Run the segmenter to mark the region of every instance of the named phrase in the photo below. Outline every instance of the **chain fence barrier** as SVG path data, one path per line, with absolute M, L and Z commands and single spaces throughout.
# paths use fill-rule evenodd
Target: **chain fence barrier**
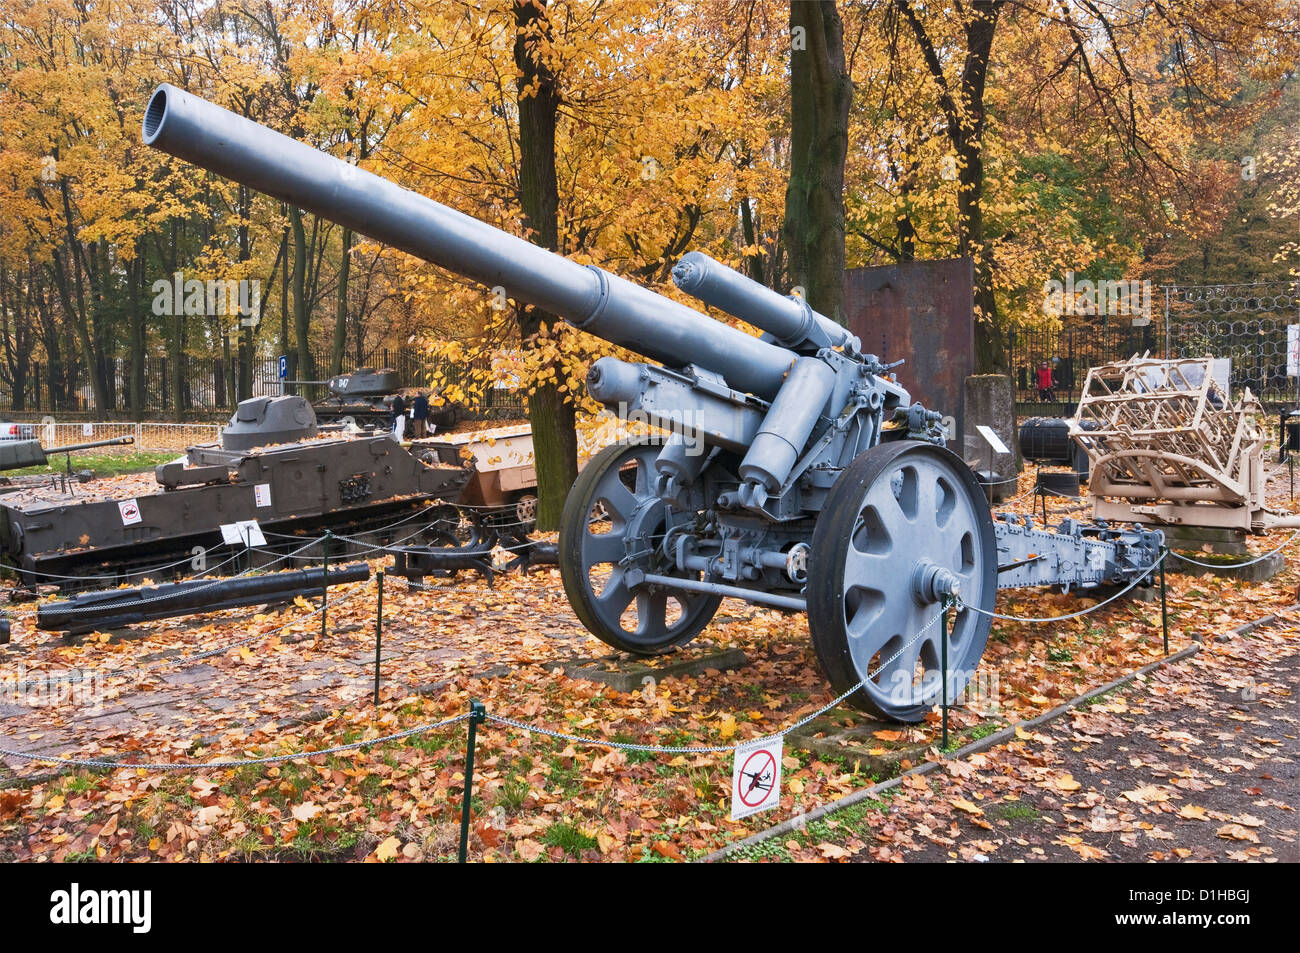
M 1216 569 L 1235 569 L 1247 567 L 1267 560 L 1286 549 L 1300 537 L 1300 530 L 1298 530 L 1279 546 L 1267 553 L 1245 562 L 1223 562 L 1217 563 L 1202 561 L 1189 557 L 1177 552 L 1170 551 L 1168 554 L 1184 562 L 1201 567 Z

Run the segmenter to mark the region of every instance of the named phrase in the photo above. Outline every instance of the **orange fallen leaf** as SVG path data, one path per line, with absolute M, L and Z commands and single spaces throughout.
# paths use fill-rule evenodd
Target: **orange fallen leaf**
M 1079 790 L 1082 786 L 1080 782 L 1073 778 L 1071 774 L 1059 775 L 1053 779 L 1052 783 L 1058 790 L 1070 792 Z
M 840 846 L 826 842 L 816 844 L 816 849 L 821 853 L 822 857 L 828 860 L 840 860 L 852 856 L 852 852 Z
M 401 844 L 400 839 L 396 836 L 391 836 L 379 844 L 375 851 L 374 855 L 378 861 L 385 862 L 396 857 Z
M 1224 839 L 1247 841 L 1254 843 L 1259 843 L 1259 838 L 1253 831 L 1239 824 L 1232 823 L 1222 826 L 1216 832 L 1217 836 Z

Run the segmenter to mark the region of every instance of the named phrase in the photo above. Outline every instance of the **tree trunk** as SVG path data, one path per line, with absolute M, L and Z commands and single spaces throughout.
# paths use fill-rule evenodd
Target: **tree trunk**
M 965 52 L 958 90 L 951 88 L 939 52 L 941 46 L 929 34 L 910 0 L 894 0 L 895 8 L 911 27 L 931 76 L 939 91 L 939 104 L 944 113 L 946 130 L 958 163 L 958 254 L 972 257 L 974 264 L 974 325 L 976 374 L 1006 373 L 1006 352 L 999 323 L 993 284 L 993 251 L 985 233 L 982 204 L 984 186 L 982 144 L 986 115 L 983 98 L 998 16 L 1003 0 L 973 0 L 965 26 Z
M 550 41 L 550 25 L 543 0 L 515 0 L 516 37 L 513 54 L 519 73 L 517 78 L 520 158 L 520 202 L 531 241 L 554 252 L 558 246 L 558 190 L 555 168 L 556 119 L 560 99 L 553 73 L 537 53 L 538 43 Z M 577 476 L 577 446 L 573 406 L 554 382 L 538 385 L 528 402 L 538 480 L 537 528 L 546 532 L 558 528 L 566 494 Z M 544 325 L 555 326 L 559 318 L 525 305 L 516 314 L 524 348 Z
M 791 62 L 791 171 L 786 197 L 786 215 L 783 229 L 789 257 L 789 274 L 792 285 L 802 288 L 809 306 L 838 322 L 844 324 L 845 221 L 843 195 L 848 136 L 848 116 L 853 89 L 846 67 L 842 23 L 833 0 L 807 0 L 790 4 Z
M 146 250 L 143 238 L 136 241 L 136 253 L 128 270 L 130 291 L 129 303 L 130 311 L 128 335 L 129 372 L 128 391 L 128 404 L 132 416 L 136 420 L 142 419 L 144 407 L 144 371 L 146 358 L 145 339 L 146 335 L 144 313 L 146 266 Z
M 306 278 L 308 249 L 301 210 L 290 205 L 289 214 L 293 236 L 294 258 L 291 286 L 297 358 L 296 377 L 301 380 L 314 379 L 311 356 L 309 334 L 310 312 L 307 301 Z M 294 387 L 291 393 L 298 393 L 298 388 Z
M 961 94 L 966 110 L 965 121 L 957 125 L 961 135 L 955 144 L 958 154 L 958 208 L 961 227 L 959 254 L 972 256 L 974 263 L 974 282 L 976 374 L 1006 373 L 1007 366 L 1004 342 L 999 325 L 993 281 L 994 273 L 993 251 L 985 233 L 982 204 L 984 180 L 982 137 L 985 126 L 984 90 L 998 15 L 998 5 L 978 2 L 973 6 L 977 14 L 966 26 L 967 54 L 962 74 Z
M 341 374 L 347 339 L 348 299 L 348 292 L 350 273 L 350 252 L 352 244 L 352 229 L 344 228 L 342 232 L 342 255 L 339 270 L 337 304 L 331 351 L 330 375 Z

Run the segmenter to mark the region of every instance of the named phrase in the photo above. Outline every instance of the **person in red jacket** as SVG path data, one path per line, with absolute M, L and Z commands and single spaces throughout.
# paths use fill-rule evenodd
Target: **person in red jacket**
M 1047 361 L 1043 361 L 1037 372 L 1037 382 L 1040 401 L 1055 402 L 1055 397 L 1053 391 L 1054 384 L 1052 368 Z

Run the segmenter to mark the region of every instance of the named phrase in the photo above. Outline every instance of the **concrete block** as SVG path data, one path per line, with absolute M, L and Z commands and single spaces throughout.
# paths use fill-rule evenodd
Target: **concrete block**
M 651 659 L 615 657 L 611 659 L 582 659 L 564 662 L 559 665 L 568 677 L 606 684 L 617 691 L 626 693 L 642 690 L 647 678 L 659 681 L 669 677 L 686 677 L 698 675 L 710 670 L 723 671 L 739 669 L 750 663 L 741 649 L 733 648 L 700 654 L 677 653 Z
M 1014 392 L 1011 379 L 1004 375 L 973 375 L 964 380 L 964 431 L 962 441 L 964 459 L 975 470 L 988 471 L 991 462 L 996 481 L 993 486 L 993 501 L 1000 502 L 1016 495 L 1015 477 L 1019 475 L 1022 464 L 1018 447 Z M 976 428 L 981 425 L 989 427 L 1011 451 L 1005 454 L 995 453 Z

